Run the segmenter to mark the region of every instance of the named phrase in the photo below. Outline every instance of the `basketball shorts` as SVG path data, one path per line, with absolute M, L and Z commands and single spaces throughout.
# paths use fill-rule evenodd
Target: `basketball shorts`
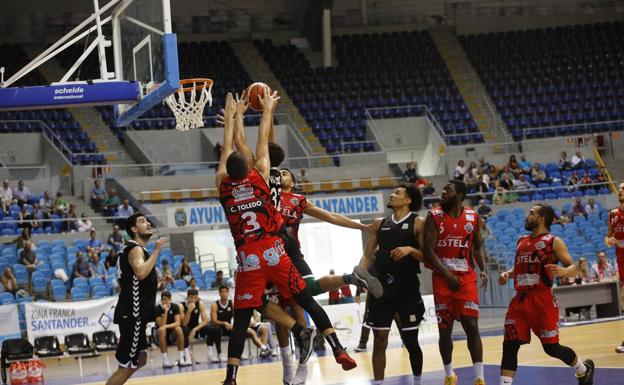
M 620 283 L 621 286 L 624 287 L 624 248 L 616 248 L 616 258 L 618 271 L 620 271 L 619 277 Z
M 386 273 L 383 277 L 379 277 L 384 287 L 384 295 L 380 298 L 376 298 L 371 295 L 367 295 L 367 303 L 364 317 L 365 325 L 374 330 L 390 330 L 395 313 L 398 313 L 401 324 L 401 329 L 404 331 L 417 329 L 424 318 L 425 309 L 422 297 L 419 290 L 419 280 L 417 276 L 404 276 L 390 275 Z
M 118 346 L 115 354 L 115 358 L 120 367 L 136 369 L 138 367 L 139 357 L 142 352 L 147 352 L 146 322 L 144 322 L 140 319 L 134 319 L 129 318 L 121 320 L 118 324 L 120 335 Z
M 275 236 L 246 245 L 240 246 L 238 250 L 238 258 L 239 264 L 236 277 L 236 286 L 234 304 L 234 309 L 253 308 L 260 307 L 264 302 L 266 286 L 270 281 L 285 300 L 301 292 L 305 287 L 305 283 L 293 263 L 284 250 L 284 244 L 281 238 Z
M 524 293 L 520 292 L 511 300 L 505 319 L 505 340 L 518 341 L 523 344 L 529 343 L 531 339 L 531 330 L 537 336 L 543 344 L 551 344 L 559 342 L 558 320 L 559 320 L 559 309 L 555 298 L 550 289 L 544 289 Z
M 283 241 L 285 250 L 288 255 L 299 272 L 303 279 L 312 278 L 313 274 L 309 266 L 305 260 L 300 247 L 299 243 L 288 229 L 285 227 L 280 231 L 279 236 Z
M 437 274 L 433 274 L 433 290 L 438 326 L 441 329 L 451 327 L 455 320 L 459 320 L 461 316 L 474 317 L 479 317 L 479 301 L 476 275 L 474 272 L 471 274 L 466 274 L 458 276 L 460 283 L 460 288 L 456 291 L 452 291 L 448 286 L 445 279 Z

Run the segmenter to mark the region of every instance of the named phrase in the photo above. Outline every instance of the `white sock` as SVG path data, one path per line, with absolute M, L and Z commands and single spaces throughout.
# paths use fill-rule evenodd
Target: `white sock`
M 191 358 L 190 347 L 189 349 L 188 347 L 184 349 L 184 352 L 185 360 L 190 362 L 191 360 L 192 362 Z
M 289 346 L 282 348 L 280 348 L 280 352 L 282 357 L 283 373 L 283 381 L 286 383 L 290 383 L 292 379 L 294 374 L 293 370 L 294 368 L 293 363 L 293 359 L 291 351 Z
M 384 381 L 385 380 L 374 380 L 373 383 L 375 385 L 382 385 Z
M 178 361 L 181 363 L 185 361 L 184 358 L 184 351 L 178 351 Z
M 214 352 L 214 349 L 212 345 L 207 347 L 207 353 L 209 356 L 213 356 Z
M 513 379 L 512 377 L 502 376 L 500 378 L 500 385 L 511 385 L 513 381 Z
M 260 347 L 261 350 L 266 350 L 269 348 L 265 345 L 263 343 Z
M 450 377 L 454 375 L 454 373 L 452 363 L 442 365 L 444 366 L 445 376 Z
M 587 370 L 586 366 L 585 365 L 582 361 L 580 357 L 577 356 L 577 363 L 571 366 L 576 370 L 576 374 L 579 376 L 581 376 L 585 374 Z
M 285 347 L 280 347 L 280 353 L 283 362 L 288 362 L 291 366 L 292 364 L 293 359 L 291 350 L 289 346 Z
M 421 385 L 421 376 L 413 376 L 413 385 Z
M 475 380 L 480 379 L 484 379 L 484 367 L 482 362 L 475 362 L 477 363 L 473 363 L 474 378 Z
M 163 361 L 163 363 L 168 364 L 169 362 L 168 354 L 169 353 L 166 352 L 162 353 Z

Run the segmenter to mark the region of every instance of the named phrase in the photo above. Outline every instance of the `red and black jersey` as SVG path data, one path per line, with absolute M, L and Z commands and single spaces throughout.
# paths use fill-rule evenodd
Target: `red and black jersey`
M 556 237 L 550 233 L 545 233 L 534 238 L 529 234 L 520 237 L 517 244 L 514 266 L 514 273 L 515 277 L 514 286 L 517 291 L 528 291 L 537 289 L 552 288 L 554 281 L 553 275 L 546 270 L 545 266 L 549 264 L 556 264 L 557 260 L 553 252 L 553 244 Z
M 290 192 L 286 192 L 282 191 L 281 194 L 279 211 L 281 213 L 284 224 L 291 233 L 295 239 L 299 242 L 298 233 L 299 226 L 303 218 L 303 212 L 307 205 L 306 197 L 303 195 Z
M 441 208 L 436 208 L 431 211 L 438 234 L 438 241 L 435 248 L 435 252 L 446 269 L 453 274 L 459 275 L 466 274 L 475 274 L 474 270 L 473 253 L 473 242 L 478 226 L 478 214 L 473 210 L 469 208 L 463 208 L 461 215 L 457 218 L 447 215 Z M 428 264 L 427 267 L 432 268 Z
M 268 186 L 259 171 L 253 168 L 245 178 L 238 180 L 234 180 L 226 176 L 219 187 L 219 199 L 225 211 L 232 235 L 237 247 L 276 235 L 282 226 L 281 217 L 271 200 L 271 194 Z
M 609 212 L 608 220 L 612 230 L 612 236 L 618 241 L 616 244 L 616 255 L 620 256 L 624 256 L 624 211 L 620 208 L 615 208 Z

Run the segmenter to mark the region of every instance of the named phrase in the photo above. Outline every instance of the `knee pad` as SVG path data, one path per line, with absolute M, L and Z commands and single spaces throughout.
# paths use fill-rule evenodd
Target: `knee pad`
M 323 291 L 321 288 L 318 280 L 312 277 L 309 277 L 304 280 L 306 284 L 306 286 L 311 296 L 315 296 L 323 293 Z
M 546 354 L 552 357 L 557 358 L 561 360 L 568 365 L 571 366 L 576 358 L 576 355 L 573 350 L 568 347 L 560 345 L 558 342 L 553 344 L 543 344 L 543 348 Z
M 520 348 L 520 341 L 503 341 L 503 354 L 501 364 L 501 369 L 515 371 L 517 370 L 517 358 L 518 352 Z

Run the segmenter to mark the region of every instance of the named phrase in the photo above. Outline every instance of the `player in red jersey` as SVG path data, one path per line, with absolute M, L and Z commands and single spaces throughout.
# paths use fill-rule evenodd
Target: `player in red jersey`
M 619 207 L 613 209 L 609 212 L 608 221 L 608 231 L 605 242 L 608 247 L 615 247 L 617 260 L 617 264 L 619 273 L 620 285 L 624 290 L 624 182 L 619 184 L 618 195 Z M 617 353 L 624 353 L 624 341 L 623 343 L 615 349 Z M 622 293 L 622 301 L 624 304 L 624 293 Z
M 305 288 L 305 284 L 284 249 L 283 241 L 277 236 L 282 224 L 277 208 L 271 203 L 271 196 L 267 182 L 269 174 L 268 145 L 268 130 L 278 98 L 276 93 L 266 92 L 262 99 L 263 113 L 259 130 L 255 164 L 251 165 L 249 160 L 243 153 L 233 150 L 233 134 L 236 109 L 233 96 L 228 94 L 223 118 L 225 125 L 221 158 L 215 179 L 219 192 L 219 198 L 226 214 L 237 250 L 238 269 L 234 308 L 234 325 L 228 349 L 228 361 L 225 385 L 236 385 L 236 376 L 248 324 L 254 309 L 266 312 L 270 305 L 264 303 L 264 290 L 269 281 L 279 289 L 282 296 L 286 298 L 292 297 L 308 312 L 331 346 L 336 360 L 346 371 L 356 367 L 356 363 L 348 355 L 340 343 L 326 313 L 314 300 Z M 306 336 L 299 324 L 289 325 L 285 325 L 292 329 L 296 336 Z M 307 357 L 303 357 L 299 363 L 307 362 Z M 267 317 L 279 320 L 265 313 Z
M 558 328 L 559 310 L 552 289 L 555 277 L 572 277 L 577 274 L 577 270 L 564 242 L 548 232 L 555 216 L 552 206 L 544 204 L 535 204 L 530 210 L 526 218 L 525 227 L 530 233 L 519 238 L 513 267 L 508 271 L 501 273 L 498 280 L 500 285 L 505 285 L 509 279 L 514 279 L 514 286 L 517 293 L 510 303 L 505 320 L 505 329 L 500 385 L 511 385 L 517 368 L 517 356 L 521 345 L 531 342 L 531 330 L 538 336 L 546 353 L 550 356 L 559 359 L 575 369 L 579 385 L 593 385 L 594 365 L 593 360 L 582 361 L 571 348 L 559 345 L 559 332 Z M 559 266 L 559 261 L 563 266 Z
M 444 366 L 445 376 L 444 385 L 454 385 L 458 382 L 452 366 L 452 352 L 453 348 L 452 333 L 455 320 L 459 320 L 467 337 L 467 344 L 472 358 L 474 374 L 474 385 L 485 385 L 483 370 L 483 350 L 478 325 L 479 303 L 476 273 L 474 269 L 475 261 L 479 268 L 483 287 L 487 284 L 487 274 L 485 269 L 481 233 L 480 234 L 481 222 L 476 211 L 462 206 L 466 195 L 466 187 L 463 182 L 452 180 L 447 183 L 443 189 L 441 197 L 441 207 L 431 210 L 427 216 L 425 226 L 425 265 L 433 270 L 432 282 L 439 332 L 439 348 Z

